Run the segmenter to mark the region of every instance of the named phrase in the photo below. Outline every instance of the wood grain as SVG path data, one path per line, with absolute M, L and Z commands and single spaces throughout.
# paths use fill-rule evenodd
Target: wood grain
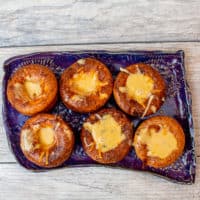
M 199 16 L 200 5 L 199 0 L 169 0 L 165 1 L 153 0 L 142 0 L 138 1 L 128 0 L 112 0 L 108 1 L 104 0 L 64 0 L 54 1 L 34 0 L 30 1 L 18 0 L 10 0 L 8 1 L 0 0 L 0 46 L 11 46 L 57 44 L 97 43 L 126 42 L 137 42 L 141 41 L 145 42 L 166 41 L 200 41 L 200 14 Z
M 5 134 L 2 125 L 2 118 L 0 118 L 0 128 L 1 126 L 0 136 L 0 199 L 4 200 L 9 199 L 31 199 L 65 199 L 143 199 L 151 200 L 161 199 L 165 200 L 170 199 L 194 199 L 196 200 L 200 199 L 200 132 L 200 96 L 199 92 L 200 78 L 200 67 L 199 69 L 200 57 L 197 52 L 200 52 L 200 43 L 194 43 L 188 42 L 186 43 L 154 43 L 146 44 L 142 43 L 122 44 L 98 45 L 83 45 L 49 46 L 28 47 L 8 48 L 0 48 L 0 65 L 2 66 L 4 61 L 8 58 L 15 55 L 41 51 L 67 51 L 88 49 L 89 50 L 96 50 L 100 49 L 116 51 L 123 50 L 160 50 L 175 51 L 181 49 L 185 51 L 186 59 L 185 57 L 187 77 L 192 92 L 193 100 L 193 113 L 195 129 L 195 133 L 197 162 L 197 171 L 196 184 L 190 186 L 175 184 L 154 176 L 150 174 L 126 170 L 113 169 L 102 167 L 76 168 L 68 168 L 41 173 L 35 173 L 25 170 L 15 163 L 14 158 L 8 149 Z M 0 71 L 0 79 L 2 80 L 3 74 L 1 66 Z M 0 105 L 2 104 L 0 99 Z
M 70 199 L 69 200 L 77 199 L 78 200 L 82 199 L 89 200 L 100 200 L 104 199 L 111 200 L 131 199 L 144 200 L 167 200 L 171 199 L 176 200 L 186 200 L 190 199 L 200 200 L 200 195 L 199 184 L 191 185 L 183 185 L 172 183 L 163 179 L 156 177 L 151 174 L 125 170 L 107 168 L 103 167 L 75 168 L 71 168 L 56 170 L 48 172 L 38 173 L 30 172 L 20 168 L 17 164 L 8 165 L 0 164 L 0 180 L 2 184 L 0 184 L 0 199 L 5 200 L 17 199 L 21 200 L 26 199 L 53 200 L 57 199 L 62 200 Z M 198 177 L 197 181 L 200 181 Z M 197 172 L 200 173 L 199 169 Z

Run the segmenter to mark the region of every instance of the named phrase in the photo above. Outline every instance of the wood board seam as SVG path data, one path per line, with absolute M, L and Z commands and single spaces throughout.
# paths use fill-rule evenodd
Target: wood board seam
M 24 48 L 31 47 L 38 47 L 51 46 L 49 47 L 58 46 L 68 46 L 75 45 L 73 46 L 90 45 L 88 46 L 97 45 L 109 45 L 126 44 L 151 44 L 156 43 L 154 44 L 161 43 L 167 43 L 165 44 L 172 43 L 200 43 L 200 40 L 183 40 L 177 41 L 171 40 L 162 40 L 160 41 L 132 41 L 114 42 L 98 42 L 76 43 L 59 43 L 45 44 L 27 45 L 16 45 L 4 46 L 0 46 L 0 49 L 7 48 L 5 49 L 14 48 L 21 48 L 26 47 Z

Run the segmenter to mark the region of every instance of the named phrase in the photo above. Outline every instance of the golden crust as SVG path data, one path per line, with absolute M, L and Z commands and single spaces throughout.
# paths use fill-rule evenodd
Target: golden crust
M 25 115 L 31 116 L 38 113 L 43 111 L 47 111 L 52 108 L 57 99 L 57 93 L 58 87 L 56 78 L 52 71 L 48 68 L 42 65 L 36 64 L 29 64 L 31 65 L 24 66 L 18 69 L 12 76 L 9 80 L 8 82 L 7 91 L 7 96 L 8 100 L 15 109 L 19 112 Z M 26 80 L 26 78 L 30 78 L 30 77 L 37 81 L 41 83 L 42 93 L 40 96 L 33 99 L 30 98 L 27 93 L 23 87 L 24 84 Z M 16 87 L 17 84 L 20 85 L 20 89 Z M 20 95 L 15 95 L 18 94 Z
M 150 166 L 156 168 L 162 168 L 168 166 L 176 161 L 182 154 L 184 149 L 185 143 L 185 135 L 182 128 L 178 122 L 174 119 L 170 117 L 166 116 L 155 116 L 146 120 L 140 124 L 135 133 L 134 140 L 134 146 L 137 156 L 143 161 L 144 165 Z M 156 157 L 147 156 L 147 149 L 146 145 L 142 144 L 139 139 L 139 137 L 141 129 L 152 126 L 156 126 L 157 125 L 167 125 L 169 128 L 170 132 L 174 135 L 176 140 L 177 140 L 177 149 L 173 151 L 170 155 L 163 159 Z
M 98 60 L 90 58 L 85 58 L 79 60 L 66 69 L 61 76 L 60 85 L 60 92 L 62 100 L 66 107 L 73 110 L 77 112 L 83 113 L 95 111 L 96 110 L 103 106 L 108 100 L 112 93 L 112 89 L 113 85 L 112 76 L 110 72 L 106 66 Z M 83 73 L 87 73 L 91 71 L 94 71 L 98 73 L 97 77 L 99 78 L 97 79 L 106 85 L 101 86 L 99 90 L 95 93 L 83 97 L 81 101 L 77 101 L 75 98 L 73 101 L 72 96 L 77 95 L 72 89 L 70 82 L 73 76 L 80 73 L 81 70 Z M 104 98 L 100 98 L 100 94 L 104 94 L 107 96 Z
M 99 121 L 99 116 L 101 117 L 106 114 L 110 114 L 117 122 L 122 128 L 122 133 L 124 134 L 125 138 L 117 147 L 109 151 L 105 152 L 99 152 L 95 147 L 95 142 L 93 138 L 91 133 L 83 127 L 82 130 L 81 135 L 81 139 L 84 150 L 88 155 L 90 157 L 94 160 L 100 163 L 106 164 L 119 162 L 121 160 L 127 155 L 130 149 L 131 145 L 133 129 L 132 128 L 132 124 L 123 113 L 117 110 L 112 108 L 113 109 L 103 109 L 97 113 L 95 114 L 91 114 L 87 120 L 85 122 L 95 123 L 95 122 Z
M 137 63 L 139 64 L 134 64 L 129 66 L 124 69 L 128 70 L 131 73 L 137 73 L 137 70 L 141 71 L 141 73 L 150 77 L 154 82 L 154 86 L 153 90 L 155 91 L 153 94 L 154 97 L 151 102 L 149 106 L 149 107 L 153 106 L 154 109 L 148 109 L 145 115 L 143 116 L 147 116 L 154 113 L 160 108 L 164 101 L 165 97 L 165 91 L 166 89 L 165 82 L 159 73 L 149 65 L 142 63 Z M 117 76 L 115 81 L 114 84 L 113 92 L 115 100 L 119 107 L 126 113 L 133 116 L 140 117 L 144 114 L 145 110 L 145 108 L 136 101 L 134 99 L 127 97 L 129 96 L 125 93 L 120 92 L 119 88 L 125 86 L 129 74 L 128 74 L 124 72 L 120 72 Z M 148 98 L 145 103 L 146 107 L 148 103 Z
M 72 152 L 74 144 L 74 135 L 71 129 L 67 123 L 65 122 L 58 116 L 50 114 L 39 114 L 27 120 L 23 126 L 21 130 L 20 139 L 20 144 L 22 151 L 27 159 L 39 166 L 47 168 L 50 168 L 55 167 L 60 165 L 67 160 L 70 156 Z M 41 127 L 45 127 L 46 126 L 52 126 L 55 132 L 55 141 L 52 146 L 51 146 L 46 150 L 45 151 L 42 147 L 38 147 L 38 129 L 40 130 Z

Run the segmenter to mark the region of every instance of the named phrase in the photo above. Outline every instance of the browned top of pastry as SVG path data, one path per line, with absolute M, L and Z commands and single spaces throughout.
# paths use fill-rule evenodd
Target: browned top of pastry
M 83 125 L 81 136 L 82 144 L 85 151 L 92 159 L 100 163 L 115 163 L 121 160 L 126 156 L 130 149 L 132 138 L 132 124 L 123 113 L 114 109 L 103 109 L 97 113 L 89 115 L 90 116 Z
M 125 112 L 133 116 L 143 117 L 155 113 L 159 109 L 163 102 L 165 98 L 165 82 L 159 73 L 154 69 L 150 66 L 142 63 L 137 63 L 139 64 L 134 64 L 129 66 L 125 68 L 121 68 L 121 72 L 118 74 L 114 84 L 114 88 L 113 91 L 115 99 L 120 108 Z
M 7 96 L 8 100 L 15 109 L 21 113 L 27 115 L 33 115 L 42 111 L 47 110 L 52 107 L 52 104 L 56 102 L 57 86 L 57 81 L 55 76 L 52 71 L 48 68 L 42 65 L 35 64 L 31 64 L 26 66 L 19 68 L 11 77 L 8 82 L 7 91 Z
M 137 156 L 143 161 L 144 165 L 152 166 L 156 168 L 165 167 L 171 164 L 176 161 L 183 152 L 185 144 L 185 136 L 182 128 L 178 122 L 174 119 L 170 117 L 164 116 L 157 116 L 148 119 L 141 123 L 137 129 L 135 133 L 134 139 L 134 143 L 133 143 Z
M 112 88 L 113 86 L 111 73 L 105 65 L 99 61 L 95 59 L 89 58 L 85 58 L 79 60 L 66 69 L 63 73 L 61 77 L 60 86 L 60 92 L 63 103 L 69 108 L 75 111 L 80 112 L 89 112 L 97 110 L 105 104 L 109 98 L 112 92 Z
M 39 166 L 50 168 L 48 167 L 55 167 L 61 164 L 70 157 L 74 144 L 74 136 L 72 131 L 68 125 L 58 116 L 49 114 L 39 114 L 31 118 L 26 121 L 21 130 L 20 141 L 20 145 L 23 152 L 27 159 Z

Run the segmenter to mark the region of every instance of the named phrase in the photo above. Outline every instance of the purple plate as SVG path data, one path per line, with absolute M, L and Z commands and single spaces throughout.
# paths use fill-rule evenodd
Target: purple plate
M 49 67 L 56 75 L 58 80 L 63 70 L 79 59 L 89 57 L 96 58 L 107 65 L 114 77 L 118 74 L 120 67 L 125 67 L 131 64 L 141 62 L 149 64 L 154 68 L 157 69 L 164 78 L 168 87 L 167 90 L 167 98 L 160 110 L 153 115 L 167 115 L 175 118 L 182 126 L 184 130 L 186 138 L 186 143 L 183 155 L 173 164 L 165 168 L 157 169 L 150 167 L 143 168 L 141 160 L 138 159 L 133 148 L 123 160 L 110 166 L 120 167 L 144 171 L 148 171 L 177 182 L 184 183 L 194 183 L 195 177 L 195 168 L 194 137 L 194 133 L 191 109 L 191 97 L 185 77 L 184 58 L 184 51 L 179 51 L 171 53 L 156 51 L 151 52 L 143 51 L 109 52 L 107 51 L 80 51 L 76 52 L 54 52 L 36 53 L 14 57 L 7 60 L 4 64 L 4 68 L 5 74 L 3 82 L 3 115 L 4 123 L 9 144 L 17 160 L 23 167 L 36 171 L 44 170 L 44 168 L 39 167 L 27 160 L 24 156 L 20 148 L 19 140 L 20 130 L 24 123 L 29 118 L 17 112 L 10 104 L 7 99 L 6 90 L 8 80 L 15 70 L 27 64 L 35 63 L 42 64 Z M 84 153 L 79 136 L 82 124 L 88 114 L 82 114 L 76 113 L 66 108 L 59 98 L 51 113 L 52 113 L 61 115 L 71 126 L 75 133 L 75 147 L 70 159 L 60 166 L 58 167 L 73 166 L 90 166 L 97 163 L 93 161 Z M 104 107 L 117 107 L 112 97 Z M 136 118 L 128 117 L 134 122 L 135 128 L 143 120 Z

